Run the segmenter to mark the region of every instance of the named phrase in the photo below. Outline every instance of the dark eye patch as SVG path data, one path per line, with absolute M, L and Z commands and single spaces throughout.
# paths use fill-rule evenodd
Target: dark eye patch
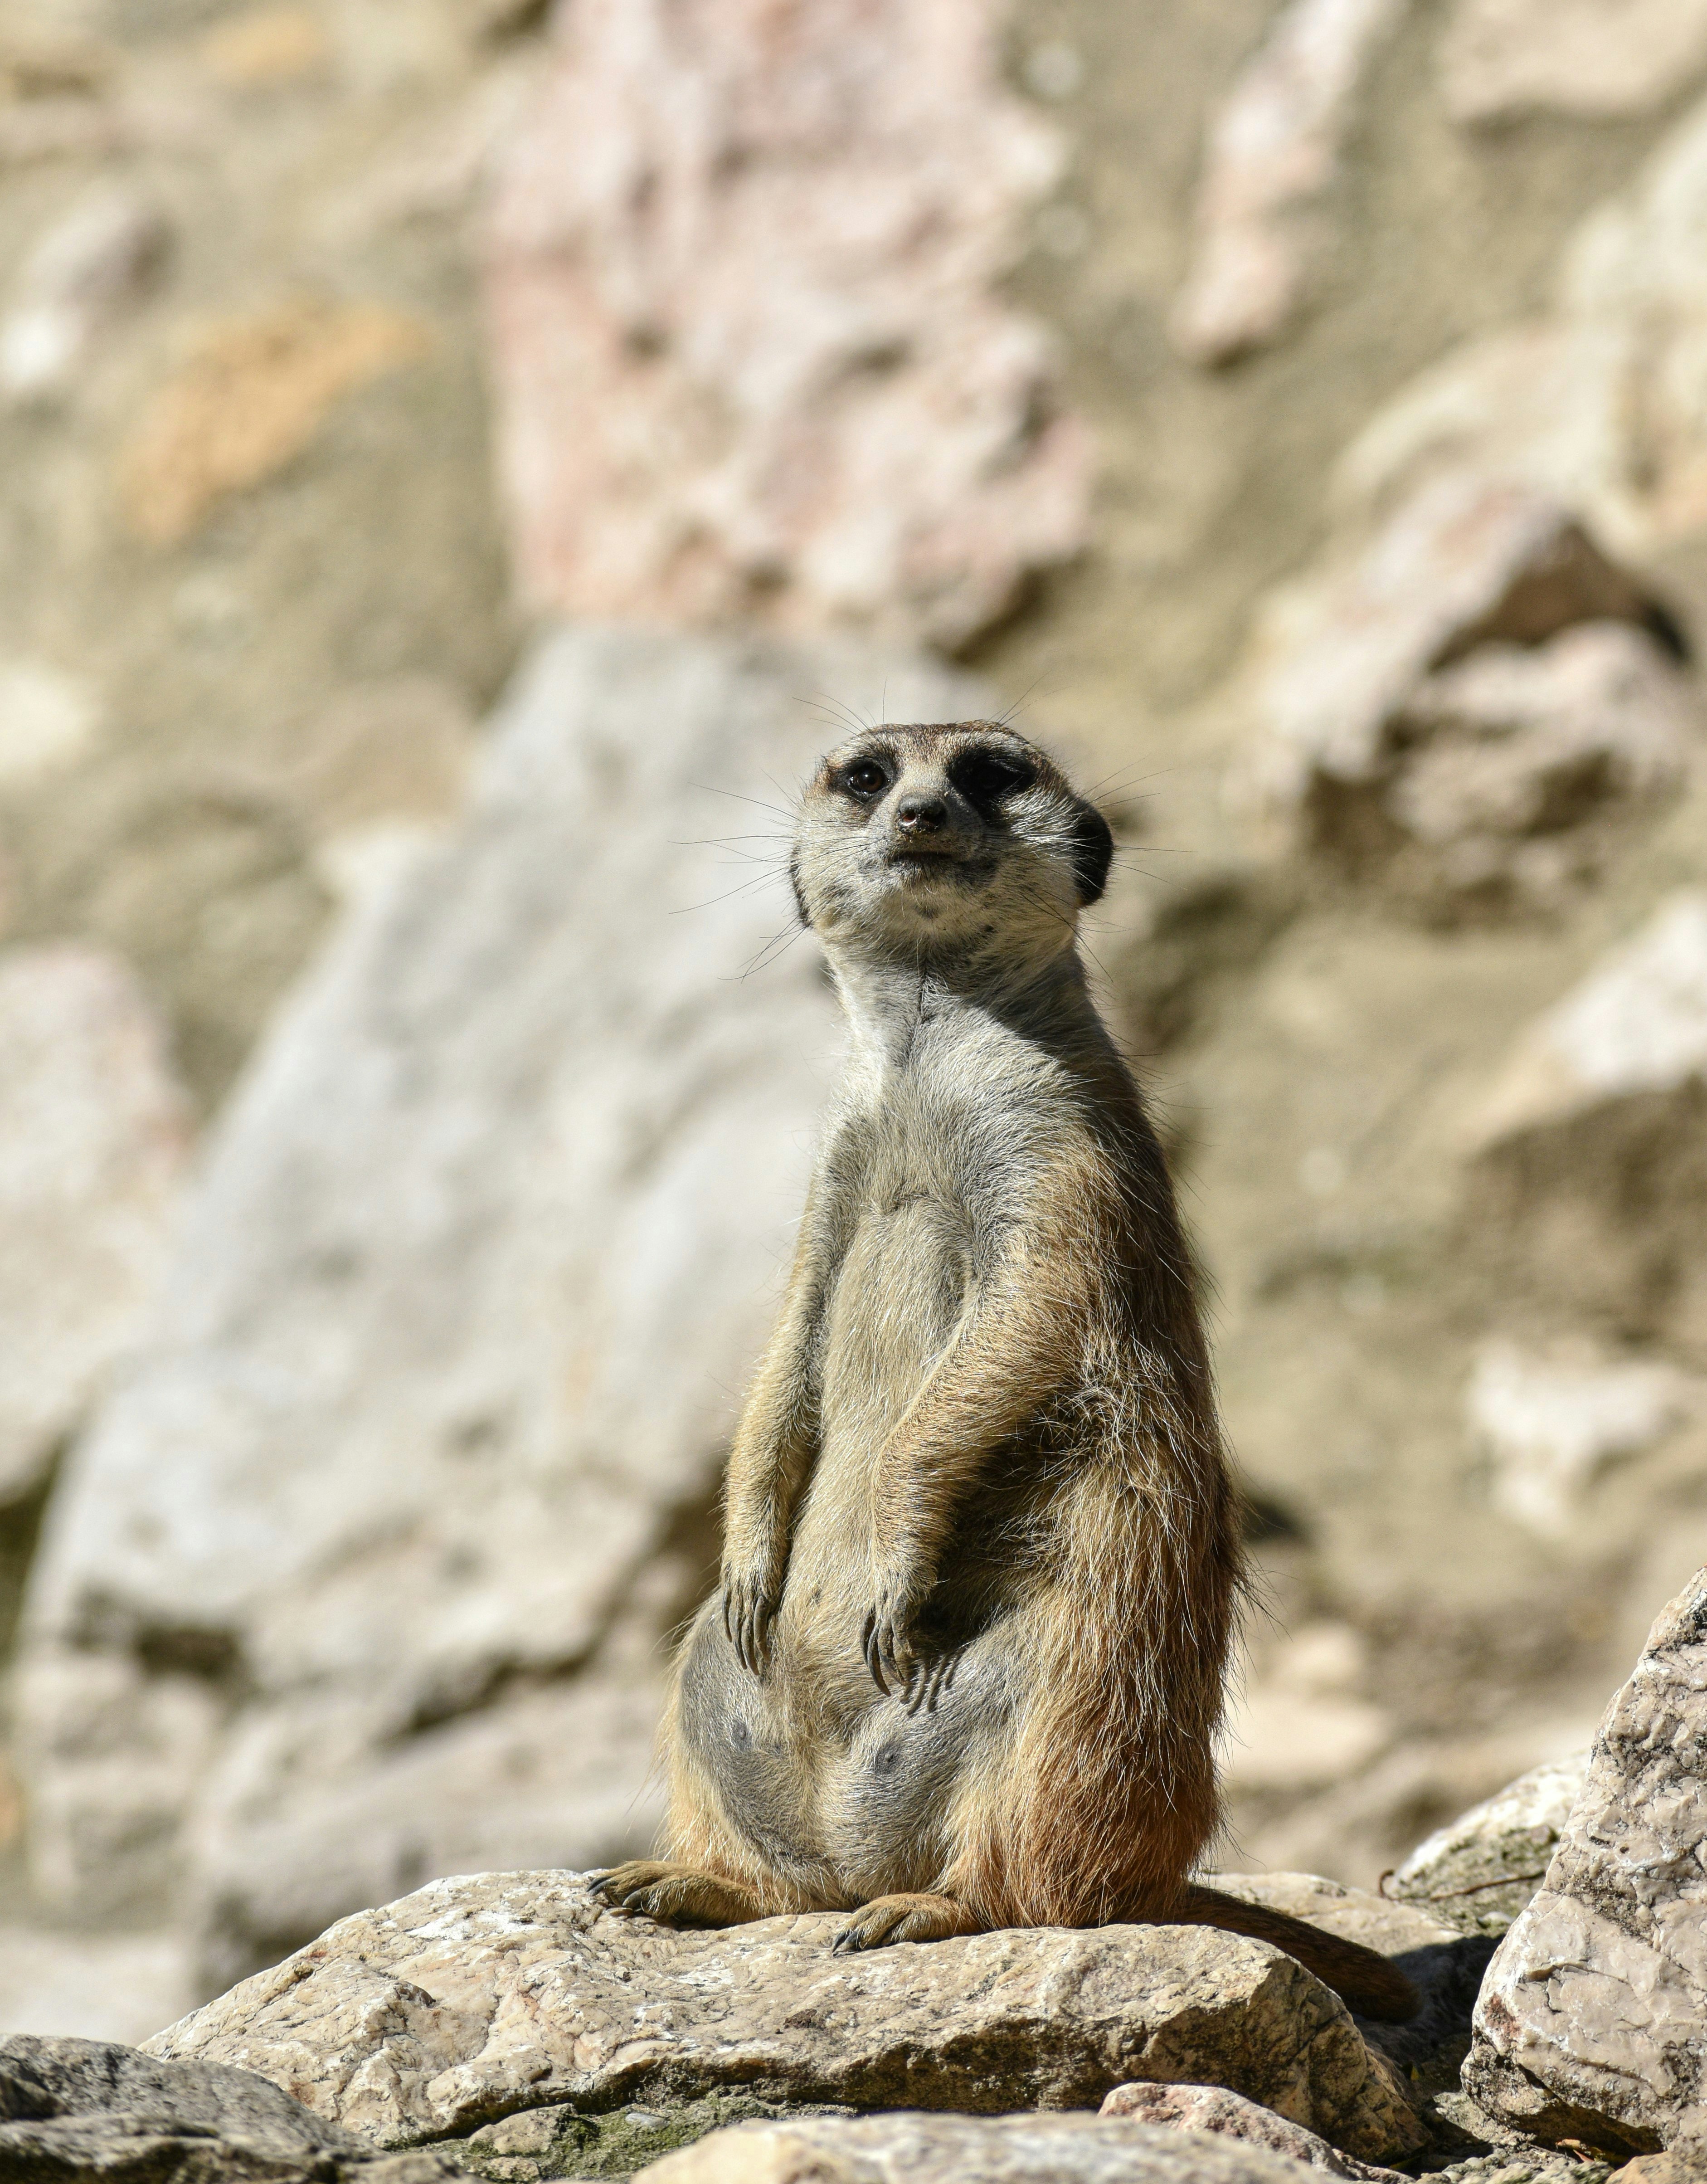
M 862 802 L 874 801 L 886 794 L 892 781 L 892 774 L 882 762 L 875 757 L 861 757 L 851 760 L 833 770 L 831 777 L 831 787 Z
M 948 765 L 949 782 L 981 812 L 991 809 L 1004 798 L 1030 786 L 1037 778 L 1036 768 L 1021 758 L 987 747 L 974 746 L 956 754 Z

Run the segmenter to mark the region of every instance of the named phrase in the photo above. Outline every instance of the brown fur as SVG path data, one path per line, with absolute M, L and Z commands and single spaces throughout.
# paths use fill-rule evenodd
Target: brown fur
M 1013 1926 L 1136 1919 L 1214 1924 L 1280 1942 L 1371 2014 L 1409 2015 L 1415 1994 L 1386 1960 L 1290 1919 L 1189 1884 L 1220 1819 L 1214 1748 L 1243 1574 L 1238 1513 L 1216 1412 L 1192 1266 L 1162 1156 L 1137 1087 L 1090 1002 L 1075 943 L 1079 910 L 1101 893 L 1111 849 L 1107 827 L 1042 753 L 1004 727 L 973 724 L 870 731 L 831 755 L 807 792 L 792 867 L 803 913 L 822 939 L 852 1025 L 853 1047 L 804 1209 L 787 1303 L 744 1411 L 729 1470 L 723 1583 L 683 1645 L 664 1736 L 671 1783 L 670 1858 L 623 1866 L 599 1884 L 611 1901 L 654 1916 L 725 1925 L 795 1909 L 848 1910 L 838 1948 Z

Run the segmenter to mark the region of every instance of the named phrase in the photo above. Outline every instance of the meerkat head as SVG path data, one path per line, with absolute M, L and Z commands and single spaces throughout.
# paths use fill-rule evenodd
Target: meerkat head
M 800 913 L 832 952 L 916 961 L 973 956 L 1014 961 L 1054 955 L 1070 945 L 1079 911 L 1103 894 L 1114 846 L 1107 822 L 1037 746 L 999 723 L 881 727 L 861 733 L 829 752 L 806 789 L 791 870 Z

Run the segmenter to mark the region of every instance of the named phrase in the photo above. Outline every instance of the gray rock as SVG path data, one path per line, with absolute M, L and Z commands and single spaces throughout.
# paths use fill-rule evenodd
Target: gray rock
M 1592 541 L 1567 506 L 1543 493 L 1479 475 L 1451 474 L 1421 484 L 1366 535 L 1342 538 L 1327 566 L 1272 602 L 1264 621 L 1259 661 L 1267 738 L 1259 762 L 1270 792 L 1302 812 L 1309 838 L 1327 848 L 1354 826 L 1360 800 L 1342 811 L 1336 793 L 1381 784 L 1392 765 L 1393 731 L 1426 677 L 1490 645 L 1534 647 L 1579 623 L 1610 621 L 1645 623 L 1654 616 L 1653 599 Z
M 1355 2161 L 1314 2134 L 1224 2087 L 1137 2083 L 1114 2088 L 1098 2110 L 1100 2116 L 1124 2118 L 1188 2133 L 1205 2133 L 1265 2148 L 1335 2177 L 1371 2180 L 1373 2184 L 1397 2184 L 1398 2172 Z
M 1698 2142 L 1707 2091 L 1707 1889 L 1700 1857 L 1707 1818 L 1707 1569 L 1657 1619 L 1632 1677 L 1614 1699 L 1593 1747 L 1586 1781 L 1540 1890 L 1498 1947 L 1476 2011 L 1474 2044 L 1464 2073 L 1465 2091 L 1493 2117 L 1551 2143 L 1570 2137 L 1614 2151 L 1654 2152 L 1680 2139 Z
M 776 807 L 830 734 L 799 700 L 821 691 L 902 717 L 952 718 L 988 704 L 981 686 L 947 671 L 831 644 L 801 650 L 587 629 L 546 642 L 495 723 L 470 811 L 456 830 L 366 889 L 273 1029 L 224 1117 L 189 1206 L 153 1340 L 67 1465 L 33 1583 L 19 1690 L 35 1872 L 49 1897 L 81 1910 L 187 1891 L 214 1986 L 275 1958 L 340 1916 L 449 1870 L 604 1862 L 648 1843 L 656 1812 L 646 1789 L 664 1638 L 715 1567 L 714 1490 L 742 1379 L 770 1318 L 836 1027 L 809 940 L 796 948 Z
M 931 14 L 891 0 L 857 32 L 833 11 L 804 9 L 785 39 L 742 5 L 715 0 L 691 23 L 659 0 L 632 0 L 620 11 L 560 11 L 526 103 L 494 145 L 492 215 L 481 229 L 500 461 L 520 582 L 529 601 L 570 616 L 609 615 L 678 625 L 765 618 L 797 629 L 853 625 L 958 649 L 1004 617 L 1037 575 L 1070 560 L 1087 543 L 1092 450 L 1083 424 L 1066 410 L 1049 336 L 1010 300 L 1004 278 L 1065 164 L 1063 141 L 1004 84 L 985 0 L 941 0 Z M 645 210 L 620 176 L 646 175 Z
M 0 323 L 0 395 L 16 402 L 40 398 L 59 392 L 76 372 L 92 342 L 126 309 L 142 299 L 163 268 L 171 240 L 171 227 L 159 206 L 128 183 L 108 180 L 97 183 L 42 236 L 16 277 L 9 312 Z
M 1385 1883 L 1388 1896 L 1426 1911 L 1447 1925 L 1465 1934 L 1503 1935 L 1541 1886 L 1587 1774 L 1589 1754 L 1586 1752 L 1537 1767 L 1426 1839 Z
M 1077 2115 L 1009 2116 L 990 2120 L 905 2114 L 880 2117 L 741 2125 L 668 2157 L 642 2173 L 648 2184 L 1295 2184 L 1298 2164 L 1287 2157 L 1248 2143 L 1182 2136 L 1142 2122 Z
M 1515 1275 L 1572 1318 L 1607 1318 L 1622 1336 L 1674 1334 L 1687 1345 L 1707 1327 L 1707 1289 L 1698 1251 L 1707 1178 L 1707 893 L 1685 889 L 1664 901 L 1644 927 L 1519 1034 L 1493 1081 L 1465 1122 L 1461 1137 L 1471 1159 L 1465 1217 L 1472 1245 L 1496 1272 Z
M 0 956 L 0 1504 L 16 1502 L 38 1486 L 52 1461 L 126 1350 L 138 1340 L 167 1260 L 169 1233 L 191 1146 L 189 1105 L 169 1061 L 164 1025 L 127 965 L 103 951 L 71 942 L 14 950 Z
M 1173 345 L 1196 364 L 1217 365 L 1271 344 L 1287 331 L 1315 288 L 1332 227 L 1326 211 L 1373 64 L 1407 12 L 1408 0 L 1289 0 L 1232 86 L 1209 127 L 1197 206 L 1193 262 L 1169 322 Z
M 450 2159 L 435 2151 L 387 2155 L 314 2114 L 271 2083 L 245 2071 L 213 2064 L 161 2062 L 128 2048 L 78 2039 L 16 2036 L 0 2043 L 0 2174 L 36 2184 L 442 2184 L 459 2173 Z
M 1268 1946 L 1196 1926 L 1009 1930 L 841 1958 L 830 1953 L 837 1914 L 773 1919 L 722 1932 L 675 1930 L 604 1911 L 575 1875 L 520 1874 L 440 1881 L 393 1905 L 343 1921 L 314 1945 L 156 2036 L 150 2053 L 228 2062 L 286 2084 L 320 2114 L 391 2146 L 465 2132 L 515 2109 L 566 2103 L 587 2113 L 739 2090 L 770 2099 L 977 2111 L 1093 2106 L 1115 2084 L 1139 2078 L 1227 2085 L 1365 2159 L 1411 2150 L 1423 2137 L 1388 2069 L 1371 2057 L 1341 2003 L 1293 1960 Z
M 1448 109 L 1462 123 L 1495 125 L 1540 111 L 1599 118 L 1643 113 L 1661 106 L 1699 77 L 1707 60 L 1707 0 L 1458 0 L 1439 48 L 1442 80 Z

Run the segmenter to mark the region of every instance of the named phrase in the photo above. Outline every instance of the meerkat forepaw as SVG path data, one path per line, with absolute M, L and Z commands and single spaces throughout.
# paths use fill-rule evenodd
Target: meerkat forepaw
M 902 1580 L 886 1585 L 864 1621 L 861 1644 L 866 1665 L 878 1689 L 887 1696 L 907 1696 L 926 1663 L 926 1655 L 915 1635 L 915 1624 L 924 1591 L 919 1586 Z
M 959 1904 L 945 1896 L 921 1892 L 889 1895 L 873 1899 L 856 1910 L 833 1939 L 832 1953 L 850 1953 L 904 1942 L 930 1942 L 980 1930 L 977 1921 Z
M 682 1923 L 715 1927 L 746 1923 L 763 1914 L 752 1891 L 719 1875 L 665 1861 L 630 1860 L 590 1882 L 590 1891 L 615 1910 L 667 1923 Z
M 756 1678 L 762 1679 L 769 1664 L 772 1628 L 780 1607 L 780 1591 L 756 1575 L 726 1570 L 723 1578 L 721 1610 L 724 1630 L 742 1667 Z

